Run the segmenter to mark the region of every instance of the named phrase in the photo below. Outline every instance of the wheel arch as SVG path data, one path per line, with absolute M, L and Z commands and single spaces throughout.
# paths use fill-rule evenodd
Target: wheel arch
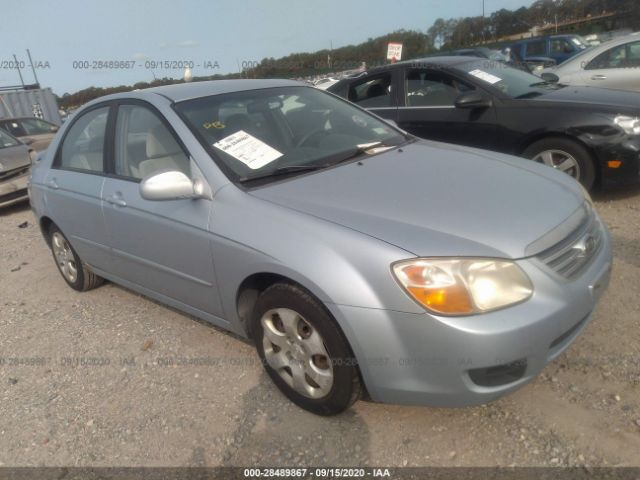
M 341 331 L 342 328 L 326 306 L 322 298 L 323 295 L 319 295 L 314 292 L 315 289 L 296 279 L 289 275 L 278 273 L 271 271 L 265 270 L 248 275 L 240 284 L 236 293 L 236 312 L 241 326 L 248 338 L 253 338 L 253 333 L 251 327 L 251 315 L 256 302 L 260 294 L 273 285 L 277 283 L 288 283 L 298 287 L 317 300 L 326 312 L 336 323 Z
M 49 234 L 51 226 L 55 224 L 52 219 L 47 216 L 42 216 L 39 220 L 39 226 L 44 239 L 48 246 L 52 245 L 51 244 L 51 239 Z

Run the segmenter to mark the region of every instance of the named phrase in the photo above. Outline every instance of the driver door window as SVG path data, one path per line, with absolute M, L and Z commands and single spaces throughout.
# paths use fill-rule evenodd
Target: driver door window
M 408 71 L 406 80 L 405 97 L 405 103 L 407 107 L 450 107 L 454 105 L 455 99 L 461 94 L 473 90 L 473 87 L 445 73 L 419 69 Z
M 170 170 L 179 171 L 191 177 L 189 158 L 166 125 L 148 108 L 137 105 L 121 105 L 118 110 L 115 138 L 115 173 L 120 176 L 139 180 L 157 173 Z
M 640 67 L 640 41 L 627 44 L 618 46 L 610 49 L 598 56 L 586 66 L 586 70 L 606 69 L 625 68 Z

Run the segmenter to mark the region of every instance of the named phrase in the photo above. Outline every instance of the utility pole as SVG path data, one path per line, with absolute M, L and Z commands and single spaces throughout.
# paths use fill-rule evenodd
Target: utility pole
M 37 77 L 36 72 L 29 49 L 26 49 L 26 50 L 32 70 L 35 81 L 35 83 L 39 85 L 39 82 Z
M 485 41 L 485 0 L 482 0 L 482 42 L 484 45 Z
M 15 54 L 13 54 L 15 65 L 19 75 L 22 87 L 24 88 L 25 85 L 24 82 L 19 65 L 18 60 Z

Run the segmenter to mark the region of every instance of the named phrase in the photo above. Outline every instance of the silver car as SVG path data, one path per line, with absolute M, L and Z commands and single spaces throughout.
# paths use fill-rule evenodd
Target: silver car
M 575 86 L 591 86 L 623 90 L 640 91 L 640 31 L 632 34 L 616 38 L 595 47 L 590 48 L 571 58 L 556 67 L 545 70 L 543 73 L 551 73 L 557 75 L 560 83 Z
M 28 196 L 27 184 L 31 163 L 31 152 L 27 146 L 14 137 L 0 129 L 0 208 L 6 207 L 27 200 Z
M 32 207 L 63 278 L 73 289 L 85 291 L 109 280 L 255 341 L 258 354 L 274 383 L 294 403 L 316 414 L 331 415 L 347 409 L 366 389 L 373 401 L 444 406 L 467 406 L 491 401 L 528 383 L 584 330 L 608 282 L 612 255 L 609 235 L 584 190 L 569 176 L 533 162 L 501 154 L 416 139 L 379 118 L 335 96 L 296 82 L 280 80 L 234 80 L 175 85 L 103 97 L 86 105 L 64 124 L 42 160 L 34 166 L 31 186 Z

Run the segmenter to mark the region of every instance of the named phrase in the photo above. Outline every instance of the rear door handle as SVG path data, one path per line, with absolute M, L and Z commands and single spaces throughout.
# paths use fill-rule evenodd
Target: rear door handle
M 119 196 L 113 195 L 115 196 L 110 196 L 104 199 L 110 204 L 122 207 L 125 207 L 127 204 L 125 200 Z
M 59 187 L 57 183 L 55 178 L 48 180 L 46 183 L 47 186 L 52 189 L 59 189 Z
M 605 75 L 594 75 L 590 78 L 593 80 L 606 80 L 607 78 L 607 76 Z

